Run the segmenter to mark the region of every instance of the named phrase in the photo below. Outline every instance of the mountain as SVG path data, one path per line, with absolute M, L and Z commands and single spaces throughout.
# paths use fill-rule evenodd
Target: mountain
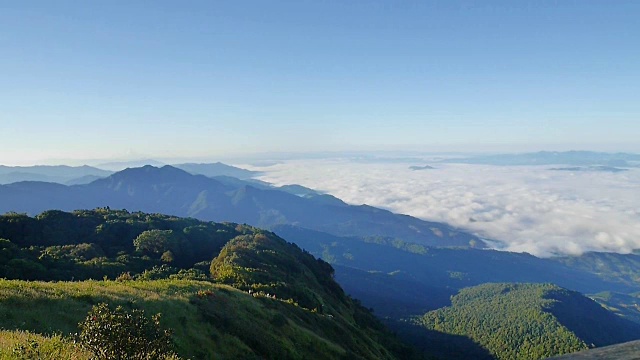
M 274 187 L 269 183 L 255 179 L 246 179 L 242 180 L 234 177 L 228 176 L 219 175 L 219 176 L 210 177 L 236 190 L 242 188 L 246 186 L 250 186 L 255 187 L 261 189 L 274 189 Z
M 97 209 L 75 212 L 47 211 L 33 218 L 18 214 L 0 215 L 0 278 L 0 326 L 4 331 L 3 337 L 19 337 L 23 330 L 42 335 L 37 341 L 46 341 L 46 334 L 59 334 L 71 342 L 79 324 L 93 305 L 106 302 L 110 305 L 163 313 L 162 320 L 174 330 L 174 340 L 179 355 L 190 358 L 297 359 L 320 358 L 396 359 L 413 358 L 411 349 L 401 344 L 369 311 L 347 296 L 334 280 L 332 267 L 272 233 L 245 225 L 207 222 L 155 214 L 135 213 L 119 210 Z M 4 352 L 4 341 L 0 341 L 0 354 Z M 40 351 L 49 351 L 45 346 Z
M 620 318 L 579 293 L 567 290 L 551 284 L 501 284 L 486 284 L 461 290 L 451 301 L 452 306 L 432 311 L 414 321 L 430 330 L 468 337 L 488 350 L 496 359 L 538 359 L 560 354 L 569 353 L 595 346 L 604 346 L 640 338 L 640 325 Z
M 128 168 L 143 167 L 148 165 L 152 166 L 159 167 L 166 165 L 165 163 L 156 160 L 150 159 L 141 159 L 139 160 L 121 161 L 102 163 L 95 166 L 99 168 L 113 171 L 120 171 Z
M 629 286 L 638 286 L 640 283 L 640 253 L 636 253 L 624 254 L 596 252 L 587 252 L 579 256 L 564 256 L 552 258 L 553 260 L 579 270 L 596 274 L 602 279 L 608 281 L 613 281 L 625 284 Z
M 628 169 L 610 166 L 595 166 L 577 167 L 568 167 L 552 168 L 548 170 L 558 171 L 579 172 L 602 172 L 617 173 L 621 172 L 628 171 Z
M 50 182 L 68 185 L 78 185 L 87 184 L 113 174 L 113 171 L 105 170 L 101 168 L 86 166 L 75 167 L 67 166 L 40 166 L 16 167 L 0 166 L 0 184 L 8 184 L 17 182 L 28 181 Z M 229 177 L 235 179 L 248 180 L 257 186 L 260 182 L 251 178 L 260 174 L 259 172 L 247 170 L 217 162 L 218 163 L 189 163 L 173 165 L 175 167 L 195 175 L 204 175 L 208 177 Z M 105 169 L 112 169 L 118 171 L 128 168 L 151 166 L 162 167 L 163 163 L 153 160 L 140 160 L 136 161 L 107 163 L 99 165 Z
M 317 191 L 300 185 L 293 184 L 291 185 L 285 185 L 278 187 L 279 190 L 291 193 L 292 194 L 304 197 L 308 197 L 320 195 L 322 194 Z
M 443 162 L 450 163 L 479 164 L 508 166 L 531 165 L 560 165 L 583 166 L 598 166 L 621 167 L 636 167 L 640 165 L 640 154 L 624 153 L 610 153 L 582 151 L 552 152 L 544 151 L 533 153 L 489 155 L 461 158 L 452 158 L 443 160 Z
M 43 183 L 29 182 L 0 186 L 0 212 L 14 211 L 35 214 L 51 208 L 63 210 L 86 209 L 109 206 L 115 208 L 192 217 L 204 220 L 227 221 L 250 224 L 264 228 L 270 228 L 279 224 L 295 224 L 299 226 L 343 236 L 385 236 L 426 245 L 449 246 L 483 246 L 483 242 L 474 236 L 444 224 L 424 221 L 410 216 L 394 214 L 389 211 L 365 205 L 357 206 L 348 205 L 328 195 L 321 195 L 305 198 L 275 189 L 265 189 L 247 185 L 238 188 L 202 175 L 193 175 L 171 166 L 158 167 L 146 166 L 142 168 L 127 169 L 86 185 L 63 187 Z
M 242 180 L 245 179 L 249 179 L 260 174 L 259 172 L 247 170 L 217 162 L 215 163 L 188 163 L 171 165 L 173 166 L 195 175 L 204 175 L 208 177 L 227 176 L 237 178 Z
M 409 169 L 418 171 L 421 170 L 431 170 L 436 168 L 429 165 L 425 165 L 423 166 L 410 166 Z
M 0 165 L 0 184 L 7 184 L 24 181 L 38 181 L 45 182 L 66 183 L 75 179 L 90 176 L 98 178 L 109 176 L 112 172 L 88 166 L 82 166 L 74 167 L 61 165 L 59 166 L 44 166 L 44 165 L 20 167 L 20 166 L 13 167 Z
M 72 179 L 65 182 L 64 185 L 79 185 L 88 184 L 96 180 L 104 178 L 104 177 L 93 175 L 88 175 Z

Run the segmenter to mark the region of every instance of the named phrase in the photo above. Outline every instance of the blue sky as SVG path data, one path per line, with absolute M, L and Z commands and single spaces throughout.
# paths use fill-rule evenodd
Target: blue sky
M 215 159 L 240 154 L 268 152 L 304 152 L 336 150 L 512 151 L 582 149 L 640 152 L 640 1 L 559 1 L 171 1 L 0 1 L 0 133 L 2 137 L 1 164 L 22 164 L 73 159 L 102 159 L 135 157 Z

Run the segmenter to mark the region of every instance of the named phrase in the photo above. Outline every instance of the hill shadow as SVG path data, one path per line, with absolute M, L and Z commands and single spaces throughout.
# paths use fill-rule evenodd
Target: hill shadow
M 564 290 L 550 293 L 545 296 L 545 298 L 557 300 L 553 305 L 546 310 L 555 316 L 559 322 L 573 332 L 586 343 L 591 347 L 595 346 L 597 347 L 610 345 L 640 339 L 640 324 L 631 321 L 623 318 L 607 310 L 595 301 L 576 292 Z
M 399 336 L 402 340 L 416 348 L 426 355 L 426 359 L 443 360 L 464 360 L 468 359 L 483 360 L 495 360 L 495 358 L 489 351 L 466 336 L 454 335 L 427 329 L 421 326 L 399 321 L 388 320 L 384 321 L 387 326 Z

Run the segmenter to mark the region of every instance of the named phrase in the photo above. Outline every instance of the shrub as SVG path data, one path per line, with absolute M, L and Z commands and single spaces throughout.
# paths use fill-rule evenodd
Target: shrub
M 157 360 L 175 357 L 170 330 L 163 330 L 160 326 L 160 314 L 156 314 L 150 318 L 146 317 L 143 310 L 135 310 L 128 311 L 121 306 L 111 309 L 106 303 L 101 303 L 92 307 L 84 321 L 79 324 L 80 331 L 79 342 L 99 359 L 122 360 Z
M 131 272 L 122 272 L 118 277 L 117 276 L 115 280 L 119 282 L 130 281 L 134 279 L 130 273 Z

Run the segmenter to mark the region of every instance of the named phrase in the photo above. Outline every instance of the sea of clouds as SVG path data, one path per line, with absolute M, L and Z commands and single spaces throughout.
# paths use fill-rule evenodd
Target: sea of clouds
M 550 166 L 504 166 L 449 164 L 431 164 L 437 169 L 411 170 L 408 163 L 368 162 L 347 159 L 315 160 L 287 160 L 276 164 L 250 168 L 264 172 L 260 179 L 277 185 L 298 184 L 331 194 L 351 204 L 367 204 L 432 221 L 444 222 L 467 230 L 487 239 L 493 247 L 503 250 L 530 253 L 539 256 L 549 256 L 559 254 L 580 254 L 586 251 L 601 251 L 627 253 L 640 247 L 640 169 L 616 173 L 578 171 L 574 172 L 549 170 Z

